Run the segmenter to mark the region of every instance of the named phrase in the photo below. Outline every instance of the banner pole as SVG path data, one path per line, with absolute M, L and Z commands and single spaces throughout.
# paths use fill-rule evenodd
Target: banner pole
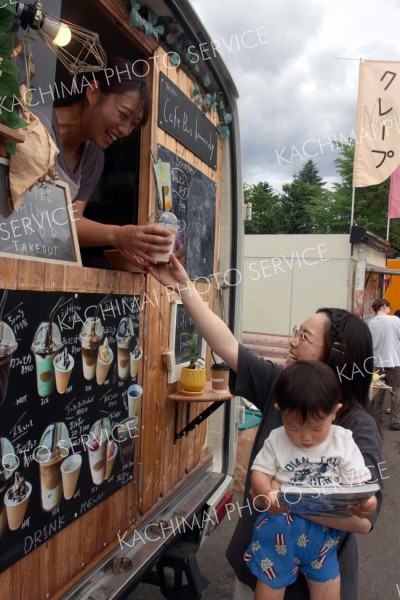
M 390 222 L 390 218 L 388 215 L 387 226 L 386 240 L 389 241 L 389 234 Z
M 351 209 L 350 228 L 350 232 L 353 225 L 354 218 L 355 200 L 355 188 L 356 187 L 352 186 L 352 192 Z

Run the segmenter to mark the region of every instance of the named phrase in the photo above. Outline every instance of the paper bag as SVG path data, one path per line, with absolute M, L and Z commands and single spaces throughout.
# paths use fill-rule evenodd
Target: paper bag
M 22 113 L 21 117 L 29 123 L 23 130 L 25 137 L 25 141 L 17 145 L 15 154 L 11 156 L 9 175 L 11 197 L 14 210 L 18 210 L 25 194 L 32 186 L 36 182 L 43 179 L 54 169 L 55 161 L 59 151 L 55 143 L 47 130 L 38 118 L 27 110 Z

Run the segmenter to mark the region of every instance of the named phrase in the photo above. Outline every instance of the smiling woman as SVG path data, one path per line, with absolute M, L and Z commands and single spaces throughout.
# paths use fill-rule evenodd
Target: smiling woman
M 131 261 L 139 267 L 154 261 L 148 254 L 152 252 L 165 252 L 169 247 L 171 241 L 169 232 L 163 228 L 130 224 L 116 225 L 98 222 L 84 216 L 86 206 L 96 187 L 102 173 L 104 164 L 103 151 L 113 143 L 145 125 L 148 119 L 151 104 L 150 93 L 143 78 L 135 72 L 134 64 L 124 59 L 116 58 L 108 61 L 107 68 L 83 80 L 75 85 L 76 92 L 56 107 L 53 112 L 52 133 L 59 150 L 57 169 L 60 179 L 68 183 L 75 208 L 77 232 L 80 246 L 114 246 L 129 252 Z

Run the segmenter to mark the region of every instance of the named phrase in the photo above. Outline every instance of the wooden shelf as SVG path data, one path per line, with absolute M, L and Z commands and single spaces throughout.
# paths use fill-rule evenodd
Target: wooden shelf
M 205 420 L 223 404 L 235 397 L 228 391 L 223 393 L 212 390 L 211 382 L 206 382 L 206 385 L 201 395 L 193 396 L 185 394 L 179 391 L 168 396 L 168 400 L 175 401 L 175 417 L 174 444 L 175 444 L 177 440 L 186 435 Z M 184 402 L 187 404 L 186 415 L 186 426 L 178 432 L 178 408 L 179 402 Z M 193 419 L 190 422 L 190 405 L 194 402 L 212 403 L 209 406 Z
M 181 391 L 178 391 L 168 396 L 168 399 L 173 401 L 190 402 L 213 402 L 217 401 L 219 402 L 231 400 L 233 397 L 228 390 L 227 392 L 222 392 L 214 391 L 212 388 L 211 382 L 207 381 L 204 389 L 202 395 L 189 395 L 185 394 Z

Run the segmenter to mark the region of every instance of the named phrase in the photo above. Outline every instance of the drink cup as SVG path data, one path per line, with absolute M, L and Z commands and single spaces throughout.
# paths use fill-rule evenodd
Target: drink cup
M 16 349 L 18 344 L 15 340 L 14 334 L 11 328 L 5 322 L 0 322 L 0 407 L 5 399 L 7 391 L 9 372 L 10 370 L 12 354 Z
M 62 498 L 62 477 L 60 468 L 64 458 L 59 452 L 52 456 L 45 452 L 41 455 L 39 451 L 38 451 L 36 456 L 39 463 L 41 488 L 41 499 L 42 507 L 45 512 L 50 512 L 59 504 Z
M 6 510 L 8 525 L 10 530 L 14 531 L 20 527 L 24 519 L 28 505 L 32 490 L 32 486 L 29 482 L 25 482 L 28 489 L 26 493 L 22 498 L 14 499 L 11 498 L 10 495 L 11 488 L 7 491 L 4 497 L 4 503 Z
M 229 366 L 225 363 L 219 363 L 211 365 L 211 377 L 212 389 L 217 392 L 224 393 L 228 391 L 229 379 Z
M 95 442 L 91 443 L 91 448 L 89 445 L 89 462 L 92 480 L 95 485 L 101 485 L 103 482 L 105 477 L 106 455 L 107 442 L 104 440 L 102 444 L 98 444 Z
M 54 359 L 55 380 L 56 384 L 56 388 L 59 394 L 63 394 L 67 389 L 74 364 L 74 359 L 71 354 L 63 353 L 59 353 Z
M 126 464 L 132 462 L 133 458 L 134 444 L 134 438 L 136 437 L 138 417 L 130 417 L 123 421 L 117 426 L 116 430 L 120 453 L 120 457 L 122 464 Z
M 111 475 L 115 461 L 118 449 L 116 444 L 114 441 L 110 441 L 107 446 L 106 465 L 105 470 L 105 474 L 104 479 L 108 480 Z
M 39 465 L 41 492 L 41 499 L 42 509 L 46 512 L 52 511 L 61 501 L 63 493 L 61 466 L 68 452 L 68 448 L 70 444 L 69 434 L 66 426 L 62 421 L 48 425 L 43 434 L 38 448 L 35 454 L 35 458 Z
M 105 479 L 106 459 L 108 440 L 108 436 L 110 429 L 110 422 L 108 418 L 104 418 L 95 422 L 90 431 L 90 439 L 86 446 L 88 446 L 89 462 L 92 480 L 95 485 L 101 485 Z
M 135 350 L 131 351 L 130 352 L 130 374 L 131 378 L 136 378 L 140 367 L 141 361 L 142 363 L 143 353 L 142 349 L 138 346 L 136 346 Z
M 86 380 L 90 381 L 95 377 L 97 361 L 98 350 L 103 334 L 103 327 L 99 318 L 89 317 L 86 321 L 81 331 L 80 336 L 82 355 L 83 375 Z
M 130 370 L 130 360 L 129 343 L 134 334 L 134 327 L 133 320 L 129 317 L 123 317 L 118 324 L 116 337 L 117 345 L 117 354 L 118 376 L 122 381 L 128 378 Z
M 44 397 L 51 395 L 54 389 L 55 379 L 54 359 L 62 347 L 61 335 L 58 327 L 54 323 L 44 322 L 39 325 L 35 335 L 31 348 L 35 357 L 37 381 L 37 389 L 39 396 Z
M 100 353 L 97 359 L 96 374 L 96 380 L 97 384 L 102 385 L 107 378 L 108 373 L 112 362 L 114 357 L 113 351 L 109 348 L 109 360 L 107 361 L 100 359 Z
M 169 248 L 167 252 L 161 252 L 157 251 L 155 252 L 151 252 L 151 256 L 156 259 L 157 263 L 164 264 L 169 263 L 170 257 L 173 252 L 175 245 L 176 238 L 179 230 L 178 226 L 174 225 L 167 225 L 160 223 L 153 223 L 154 226 L 162 227 L 170 232 L 172 239 Z
M 68 500 L 72 498 L 75 492 L 80 472 L 82 462 L 82 458 L 81 454 L 75 453 L 66 458 L 63 462 L 61 466 L 62 481 L 64 498 Z
M 2 536 L 7 526 L 7 512 L 4 503 L 4 499 L 9 481 L 18 466 L 18 462 L 13 445 L 11 443 L 7 438 L 0 438 L 0 537 Z
M 147 225 L 161 227 L 168 230 L 171 236 L 171 242 L 168 251 L 164 252 L 159 251 L 151 252 L 151 256 L 156 259 L 157 263 L 168 263 L 171 255 L 173 252 L 177 235 L 179 231 L 179 226 L 177 217 L 172 212 L 164 211 L 157 211 L 148 218 Z
M 128 387 L 127 393 L 128 397 L 128 417 L 137 417 L 143 393 L 143 389 L 139 384 L 135 384 Z

